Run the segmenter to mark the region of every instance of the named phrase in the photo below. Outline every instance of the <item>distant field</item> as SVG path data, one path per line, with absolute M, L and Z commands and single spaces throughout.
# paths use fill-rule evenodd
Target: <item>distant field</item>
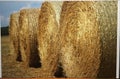
M 4 26 L 6 27 L 1 27 L 1 36 L 4 36 L 9 34 L 9 26 Z
M 2 36 L 1 38 L 1 42 L 2 46 L 1 44 L 2 54 L 2 77 L 5 78 L 17 78 L 17 77 L 21 78 L 25 77 L 23 78 L 33 77 L 31 78 L 38 77 L 43 77 L 44 75 L 44 78 L 46 74 L 50 74 L 49 73 L 45 73 L 41 68 L 25 68 L 22 62 L 18 62 L 14 61 L 11 54 L 10 55 L 10 50 L 14 50 L 12 49 L 10 49 L 10 43 L 9 36 Z M 55 76 L 51 76 L 49 77 L 53 77 Z

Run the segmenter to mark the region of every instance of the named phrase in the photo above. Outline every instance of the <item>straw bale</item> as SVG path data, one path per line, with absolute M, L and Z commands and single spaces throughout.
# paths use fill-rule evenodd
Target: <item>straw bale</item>
M 116 74 L 116 52 L 117 46 L 116 48 L 117 44 L 117 1 L 99 1 L 101 2 L 96 2 L 95 7 L 97 11 L 97 17 L 98 23 L 100 30 L 100 37 L 101 51 L 101 55 L 100 59 L 101 63 L 100 62 L 100 67 L 98 75 L 98 77 L 111 78 L 115 77 L 113 78 L 115 78 Z
M 55 72 L 57 67 L 58 57 L 58 53 L 56 51 L 57 47 L 56 43 L 57 45 L 56 41 L 57 43 L 56 39 L 59 26 L 60 12 L 61 12 L 62 2 L 44 2 L 41 7 L 41 12 L 39 18 L 39 24 L 38 39 L 38 47 L 41 59 L 42 66 L 43 70 L 47 73 L 46 76 L 47 77 L 51 77 L 49 76 L 54 75 Z
M 20 45 L 22 52 L 22 56 L 23 60 L 27 66 L 34 67 L 39 67 L 41 66 L 40 61 L 39 52 L 38 54 L 38 49 L 37 45 L 38 45 L 37 41 L 37 37 L 38 23 L 38 18 L 40 13 L 40 9 L 36 9 L 34 8 L 32 9 L 24 9 L 20 11 L 20 25 L 21 29 L 20 34 Z
M 11 53 L 14 57 L 13 56 L 14 60 L 21 61 L 21 54 L 20 50 L 19 37 L 19 27 L 20 29 L 19 24 L 19 12 L 15 13 L 12 13 L 10 16 L 10 25 L 9 30 L 11 43 L 10 47 L 11 49 Z M 13 54 L 13 52 L 14 52 L 14 53 Z
M 60 49 L 61 57 L 60 57 L 63 68 L 65 73 L 67 77 L 111 77 L 115 77 L 115 65 L 116 45 L 116 41 L 117 17 L 117 2 L 108 1 L 103 1 L 94 2 L 90 1 L 72 2 L 67 2 L 67 1 L 63 3 L 63 5 L 61 14 L 60 25 L 59 37 Z
M 96 18 L 96 10 L 91 6 L 94 5 L 94 2 L 87 2 L 83 1 L 85 2 L 64 2 L 63 5 L 61 14 L 60 27 L 60 40 L 61 46 L 60 50 L 61 56 L 61 62 L 63 66 L 63 68 L 67 77 L 96 77 L 97 75 L 96 73 L 98 72 L 100 61 L 100 40 L 99 29 Z

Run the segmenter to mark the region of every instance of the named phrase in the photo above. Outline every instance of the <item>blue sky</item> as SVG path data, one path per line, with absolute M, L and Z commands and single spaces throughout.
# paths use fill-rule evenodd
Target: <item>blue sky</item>
M 9 17 L 11 13 L 19 11 L 20 9 L 27 8 L 40 8 L 42 4 L 42 1 L 0 1 L 0 18 L 1 22 L 0 23 L 1 23 L 1 27 L 3 27 L 9 25 Z

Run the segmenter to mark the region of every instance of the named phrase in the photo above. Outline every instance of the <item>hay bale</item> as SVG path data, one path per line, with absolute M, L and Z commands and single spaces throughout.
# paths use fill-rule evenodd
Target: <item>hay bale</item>
M 26 45 L 27 41 L 26 42 L 27 34 L 27 30 L 25 29 L 28 29 L 28 20 L 26 19 L 27 17 L 26 11 L 25 10 L 21 10 L 20 13 L 19 21 L 20 25 L 20 48 L 22 57 L 22 61 L 26 62 L 24 61 L 26 61 L 26 56 L 25 51 L 27 47 Z
M 9 31 L 11 43 L 10 47 L 11 49 L 11 53 L 14 57 L 13 56 L 14 60 L 21 61 L 21 54 L 20 50 L 19 37 L 19 27 L 20 29 L 19 24 L 19 12 L 15 13 L 14 13 L 10 15 L 10 24 Z M 13 52 L 14 52 L 14 53 L 13 54 Z
M 47 77 L 49 77 L 55 73 L 57 65 L 58 59 L 58 53 L 56 51 L 57 46 L 56 43 L 57 45 L 56 41 L 57 43 L 56 39 L 59 26 L 60 12 L 61 12 L 62 2 L 44 2 L 41 7 L 41 11 L 39 19 L 39 25 L 38 40 L 38 47 L 41 59 L 42 66 L 43 70 L 47 73 L 46 76 Z
M 100 50 L 100 38 L 99 29 L 96 18 L 96 10 L 93 8 L 94 2 L 90 1 L 84 2 L 86 1 L 82 1 L 78 2 L 64 2 L 63 5 L 61 14 L 60 25 L 60 32 L 59 30 L 60 38 L 59 36 L 60 46 L 61 44 L 60 49 L 61 57 L 60 57 L 63 68 L 65 73 L 67 77 L 96 77 L 97 75 L 100 63 L 100 55 L 101 57 Z
M 117 44 L 117 1 L 99 1 L 101 2 L 96 2 L 95 7 L 95 8 L 97 11 L 97 17 L 98 23 L 100 30 L 100 38 L 101 50 L 100 50 L 101 52 L 100 63 L 101 61 L 98 75 L 98 77 L 111 78 L 116 77 L 116 54 L 117 50 L 116 52 L 117 46 L 116 48 Z
M 40 9 L 24 9 L 20 11 L 20 29 L 21 27 L 20 36 L 21 39 L 20 40 L 20 45 L 22 52 L 22 56 L 23 60 L 27 66 L 34 67 L 40 67 L 41 63 L 40 65 L 40 59 L 37 47 L 37 38 L 38 22 L 38 18 L 40 13 Z
M 115 77 L 116 53 L 116 46 L 117 20 L 117 2 L 115 1 L 105 1 L 91 2 L 87 2 L 83 1 L 85 2 L 64 2 L 61 14 L 60 27 L 60 33 L 59 31 L 60 37 L 59 36 L 60 45 L 61 61 L 63 66 L 64 72 L 65 72 L 67 77 Z

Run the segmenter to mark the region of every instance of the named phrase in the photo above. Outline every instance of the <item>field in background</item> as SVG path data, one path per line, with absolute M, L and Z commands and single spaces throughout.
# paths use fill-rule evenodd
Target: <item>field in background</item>
M 44 76 L 50 73 L 46 73 L 42 70 L 40 69 L 42 68 L 25 68 L 22 62 L 18 62 L 14 61 L 11 54 L 10 55 L 10 50 L 14 50 L 12 49 L 10 49 L 10 43 L 9 36 L 2 36 L 1 39 L 1 48 L 2 52 L 1 50 L 2 56 L 2 77 L 5 78 L 18 78 L 25 77 L 23 78 L 27 77 L 25 78 L 32 77 L 30 78 L 39 77 L 44 77 L 42 76 L 46 77 Z M 55 76 L 51 76 L 49 77 L 53 77 Z

